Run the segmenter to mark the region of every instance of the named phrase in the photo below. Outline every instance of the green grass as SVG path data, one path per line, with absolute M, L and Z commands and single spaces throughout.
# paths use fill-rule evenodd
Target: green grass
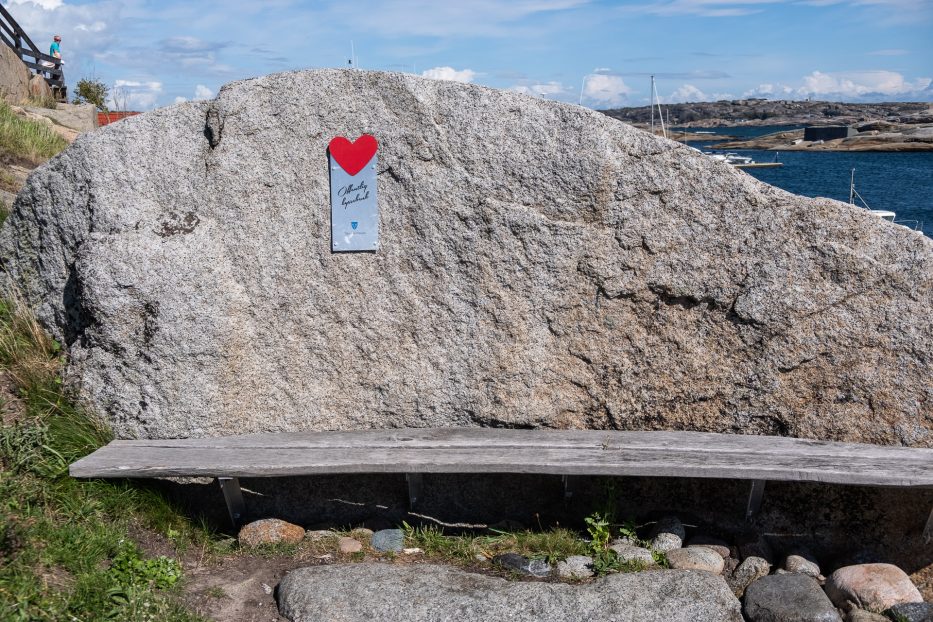
M 7 103 L 0 101 L 0 160 L 15 160 L 37 165 L 52 157 L 68 146 L 67 142 L 47 125 L 27 120 L 16 115 Z
M 187 622 L 200 620 L 178 605 L 177 589 L 183 579 L 178 561 L 168 557 L 147 558 L 128 536 L 132 524 L 160 531 L 182 550 L 190 543 L 206 543 L 205 530 L 187 520 L 158 493 L 123 482 L 81 481 L 68 477 L 68 465 L 111 439 L 106 426 L 75 405 L 61 385 L 62 348 L 42 331 L 23 304 L 15 297 L 0 301 L 0 364 L 16 385 L 24 409 L 18 421 L 0 427 L 0 621 L 115 620 Z
M 553 563 L 574 555 L 584 555 L 589 553 L 589 545 L 581 539 L 577 533 L 567 529 L 557 528 L 546 531 L 494 532 L 488 535 L 447 535 L 440 527 L 428 526 L 415 528 L 405 525 L 408 545 L 423 549 L 427 556 L 441 559 L 454 563 L 475 563 L 477 554 L 489 559 L 496 555 L 511 552 L 519 553 L 533 559 L 543 559 Z

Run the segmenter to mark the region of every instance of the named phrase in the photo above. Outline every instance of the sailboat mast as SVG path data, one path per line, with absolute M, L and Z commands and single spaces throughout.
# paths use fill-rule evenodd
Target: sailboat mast
M 854 178 L 855 168 L 851 169 L 850 188 L 850 194 L 849 203 L 854 205 L 854 196 L 855 192 L 854 185 Z
M 651 75 L 651 90 L 650 101 L 651 123 L 650 125 L 651 133 L 654 134 L 654 116 L 655 94 L 655 82 L 654 75 Z

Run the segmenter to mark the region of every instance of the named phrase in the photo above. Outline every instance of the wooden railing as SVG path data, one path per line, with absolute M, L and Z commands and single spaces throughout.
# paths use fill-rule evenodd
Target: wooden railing
M 61 59 L 49 55 L 41 52 L 4 6 L 0 3 L 0 40 L 14 51 L 25 65 L 43 77 L 58 99 L 66 99 L 66 92 Z

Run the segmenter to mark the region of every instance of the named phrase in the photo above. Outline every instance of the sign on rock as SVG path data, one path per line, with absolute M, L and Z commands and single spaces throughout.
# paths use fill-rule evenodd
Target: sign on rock
M 332 251 L 337 252 L 378 250 L 379 240 L 379 218 L 377 201 L 376 152 L 379 145 L 373 136 L 364 134 L 353 142 L 343 137 L 335 137 L 329 145 L 331 197 Z

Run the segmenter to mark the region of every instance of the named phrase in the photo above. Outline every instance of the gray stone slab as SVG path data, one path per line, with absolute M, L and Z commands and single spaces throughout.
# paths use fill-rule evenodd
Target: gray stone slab
M 750 622 L 843 622 L 841 617 L 815 579 L 798 573 L 766 576 L 754 582 L 745 590 L 744 603 L 744 613 Z
M 580 622 L 742 622 L 739 602 L 729 591 L 722 579 L 706 573 L 670 570 L 611 575 L 583 585 L 535 582 L 514 582 L 435 565 L 354 564 L 303 568 L 291 572 L 280 582 L 278 594 L 280 613 L 294 622 L 328 621 L 355 622 L 436 622 L 440 621 L 475 622 L 506 620 L 513 622 Z

